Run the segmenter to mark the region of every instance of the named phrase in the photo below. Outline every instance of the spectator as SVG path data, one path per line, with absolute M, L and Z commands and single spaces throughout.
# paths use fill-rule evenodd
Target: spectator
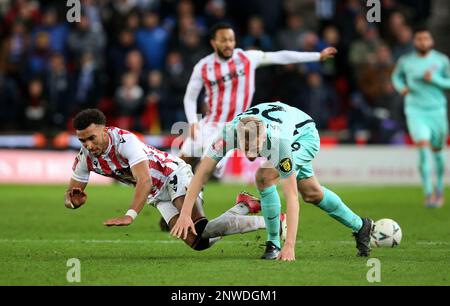
M 144 110 L 141 119 L 143 130 L 152 134 L 160 134 L 161 132 L 160 112 L 159 109 L 161 101 L 165 99 L 166 94 L 163 85 L 163 74 L 159 71 L 155 70 L 148 73 L 148 82 Z
M 259 16 L 254 16 L 249 19 L 248 24 L 248 30 L 247 35 L 244 36 L 242 43 L 244 49 L 259 49 L 263 51 L 270 51 L 274 49 L 272 40 L 269 35 L 265 34 L 264 24 L 263 20 Z
M 290 14 L 287 18 L 286 25 L 287 27 L 279 31 L 277 37 L 278 44 L 280 49 L 289 50 L 298 50 L 300 46 L 300 43 L 302 39 L 302 35 L 306 32 L 305 31 L 304 25 L 302 17 L 298 14 Z
M 171 51 L 167 57 L 164 79 L 164 84 L 167 90 L 167 96 L 160 108 L 162 118 L 163 129 L 169 131 L 170 131 L 173 124 L 180 121 L 186 122 L 183 101 L 186 85 L 188 82 L 190 77 L 191 71 L 185 69 L 181 53 L 177 51 Z
M 132 73 L 137 77 L 139 86 L 143 89 L 145 90 L 147 85 L 147 80 L 146 73 L 144 69 L 143 57 L 142 57 L 141 53 L 137 50 L 132 50 L 127 54 L 126 59 L 126 72 L 130 72 Z
M 4 71 L 15 78 L 17 80 L 19 80 L 21 72 L 25 69 L 24 63 L 28 62 L 27 61 L 27 51 L 29 47 L 29 36 L 26 29 L 25 25 L 21 22 L 16 22 L 13 27 L 11 35 L 5 39 L 2 49 L 1 54 L 0 70 Z
M 51 7 L 44 12 L 42 20 L 42 25 L 36 27 L 33 32 L 33 36 L 37 35 L 38 33 L 45 32 L 49 35 L 50 43 L 50 51 L 62 54 L 66 57 L 66 46 L 68 34 L 68 28 L 66 24 L 58 22 L 58 16 L 57 12 L 55 8 Z
M 146 68 L 150 70 L 157 69 L 162 69 L 164 65 L 164 62 L 167 45 L 169 38 L 169 34 L 159 23 L 159 16 L 154 12 L 151 11 L 144 14 L 143 27 L 137 32 L 136 37 L 137 44 L 144 57 Z
M 226 2 L 223 0 L 209 0 L 205 8 L 206 18 L 206 24 L 207 28 L 211 28 L 214 25 L 218 23 L 224 23 L 233 24 L 232 20 L 227 17 L 227 11 Z
M 47 126 L 45 121 L 47 113 L 47 103 L 46 99 L 44 95 L 44 87 L 42 81 L 39 79 L 32 79 L 28 85 L 28 92 L 25 110 L 26 127 L 30 130 L 35 131 L 40 129 L 44 126 Z
M 81 58 L 83 54 L 88 53 L 94 54 L 96 64 L 103 67 L 103 51 L 106 43 L 106 39 L 103 32 L 96 32 L 92 31 L 90 21 L 88 16 L 82 13 L 81 17 L 80 22 L 76 24 L 75 28 L 70 32 L 68 40 L 68 45 L 74 59 Z
M 68 117 L 72 109 L 72 105 L 73 99 L 71 87 L 73 80 L 67 71 L 64 57 L 60 54 L 54 54 L 51 56 L 49 68 L 46 78 L 46 87 L 48 94 L 48 115 L 51 128 L 58 129 L 65 129 Z
M 102 90 L 100 76 L 95 63 L 93 54 L 89 53 L 85 53 L 81 60 L 80 68 L 77 74 L 75 81 L 75 90 L 74 94 L 75 104 L 77 109 L 92 108 L 96 107 L 99 101 L 102 94 Z
M 50 35 L 46 32 L 40 32 L 36 34 L 30 55 L 28 61 L 28 71 L 30 75 L 40 75 L 44 74 L 48 67 L 49 60 L 52 53 L 50 49 Z
M 332 115 L 337 113 L 337 99 L 336 94 L 333 89 L 324 82 L 320 73 L 314 72 L 307 75 L 306 82 L 302 87 L 296 99 L 298 104 L 293 106 L 300 108 L 311 116 L 319 129 L 326 129 L 329 121 Z
M 20 92 L 18 87 L 14 80 L 6 76 L 0 70 L 0 127 L 4 129 L 13 127 L 16 123 L 18 118 L 18 113 L 20 105 Z
M 412 30 L 409 26 L 403 25 L 397 32 L 396 40 L 392 47 L 394 60 L 395 62 L 403 55 L 414 51 L 413 39 L 413 35 Z
M 143 89 L 139 86 L 138 82 L 138 78 L 135 74 L 131 73 L 127 73 L 123 75 L 121 84 L 118 88 L 115 95 L 115 102 L 117 107 L 118 121 L 118 125 L 125 129 L 132 130 L 141 130 L 139 119 L 139 113 L 143 105 L 144 97 L 144 93 Z

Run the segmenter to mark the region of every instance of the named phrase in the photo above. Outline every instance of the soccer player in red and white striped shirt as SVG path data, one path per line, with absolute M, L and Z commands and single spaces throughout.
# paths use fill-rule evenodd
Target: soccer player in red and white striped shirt
M 280 64 L 280 65 L 318 61 L 323 61 L 334 56 L 338 52 L 334 47 L 327 48 L 320 52 L 301 52 L 289 51 L 265 52 L 253 50 L 247 51 L 236 48 L 235 34 L 231 26 L 224 24 L 217 24 L 211 30 L 211 38 L 210 42 L 215 52 L 204 58 L 195 66 L 186 90 L 184 101 L 185 112 L 190 126 L 189 136 L 185 141 L 181 149 L 181 158 L 192 165 L 196 158 L 201 158 L 204 154 L 226 122 L 230 121 L 239 114 L 246 111 L 250 107 L 255 90 L 255 72 L 258 67 L 269 65 Z M 203 87 L 205 91 L 205 102 L 209 108 L 205 117 L 198 121 L 197 114 L 197 99 Z
M 77 114 L 73 123 L 78 138 L 82 144 L 80 151 L 75 159 L 72 177 L 65 195 L 65 207 L 73 209 L 78 208 L 86 201 L 87 197 L 84 191 L 89 181 L 90 172 L 113 178 L 121 182 L 135 187 L 135 192 L 129 209 L 125 215 L 105 221 L 104 226 L 125 226 L 131 224 L 143 208 L 146 203 L 151 204 L 157 208 L 171 229 L 175 224 L 182 206 L 187 189 L 193 176 L 190 166 L 179 158 L 158 150 L 141 142 L 135 135 L 127 131 L 114 127 L 106 127 L 106 119 L 103 113 L 96 109 L 87 109 Z M 245 216 L 249 213 L 260 209 L 259 202 L 248 197 L 243 204 L 238 204 L 217 218 L 208 222 L 203 211 L 203 202 L 201 194 L 197 200 L 192 216 L 192 220 L 195 224 L 195 231 L 181 238 L 192 248 L 196 250 L 202 250 L 208 248 L 222 236 L 253 231 L 265 227 L 264 219 L 259 216 Z

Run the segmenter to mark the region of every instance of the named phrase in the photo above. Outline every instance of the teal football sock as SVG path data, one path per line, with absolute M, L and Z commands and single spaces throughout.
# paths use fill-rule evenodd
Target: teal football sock
M 260 192 L 261 200 L 261 208 L 263 216 L 265 221 L 268 238 L 267 240 L 271 242 L 278 247 L 281 247 L 280 238 L 280 219 L 281 203 L 279 195 L 277 191 L 276 186 L 272 186 L 267 188 Z
M 445 161 L 444 150 L 442 150 L 438 152 L 434 152 L 434 156 L 436 169 L 437 181 L 437 189 L 442 195 L 444 188 L 444 183 L 445 165 Z
M 433 186 L 431 176 L 430 162 L 431 156 L 431 152 L 430 148 L 426 147 L 423 147 L 419 148 L 419 170 L 421 177 L 425 196 L 430 196 L 433 192 Z
M 349 208 L 344 204 L 340 197 L 330 190 L 324 187 L 323 187 L 324 196 L 318 207 L 328 213 L 328 215 L 335 219 L 342 224 L 352 229 L 353 232 L 358 232 L 361 228 L 363 224 L 362 219 L 357 215 Z

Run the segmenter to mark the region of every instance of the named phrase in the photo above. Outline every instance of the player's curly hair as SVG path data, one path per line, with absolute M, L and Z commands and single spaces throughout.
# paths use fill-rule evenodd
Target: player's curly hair
M 77 114 L 73 120 L 73 126 L 75 130 L 83 130 L 90 126 L 91 124 L 102 125 L 106 125 L 106 118 L 104 114 L 100 110 L 96 109 L 85 109 Z

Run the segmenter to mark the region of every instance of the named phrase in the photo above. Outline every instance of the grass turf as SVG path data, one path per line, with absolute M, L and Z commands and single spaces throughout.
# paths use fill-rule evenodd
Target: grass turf
M 84 207 L 74 211 L 64 208 L 63 202 L 64 186 L 0 186 L 0 285 L 72 285 L 66 281 L 67 259 L 78 258 L 81 263 L 81 285 L 317 285 L 369 285 L 366 275 L 369 270 L 367 259 L 355 257 L 356 251 L 350 231 L 330 218 L 319 209 L 302 203 L 295 263 L 258 260 L 263 251 L 260 245 L 266 240 L 264 231 L 226 237 L 210 249 L 202 252 L 193 251 L 181 242 L 160 231 L 158 226 L 159 214 L 153 207 L 147 207 L 130 227 L 105 228 L 102 224 L 103 220 L 123 214 L 127 209 L 133 193 L 132 188 L 116 185 L 111 186 L 89 186 L 87 190 L 89 198 Z M 358 214 L 376 219 L 388 217 L 397 221 L 403 229 L 403 241 L 397 249 L 374 249 L 371 256 L 381 260 L 381 285 L 450 285 L 450 203 L 439 210 L 423 209 L 421 189 L 417 187 L 351 187 L 335 186 L 334 190 Z M 233 205 L 235 196 L 244 187 L 233 185 L 221 185 L 212 183 L 207 186 L 205 197 L 205 210 L 210 219 L 219 215 Z M 246 186 L 247 191 L 255 192 L 254 188 Z

